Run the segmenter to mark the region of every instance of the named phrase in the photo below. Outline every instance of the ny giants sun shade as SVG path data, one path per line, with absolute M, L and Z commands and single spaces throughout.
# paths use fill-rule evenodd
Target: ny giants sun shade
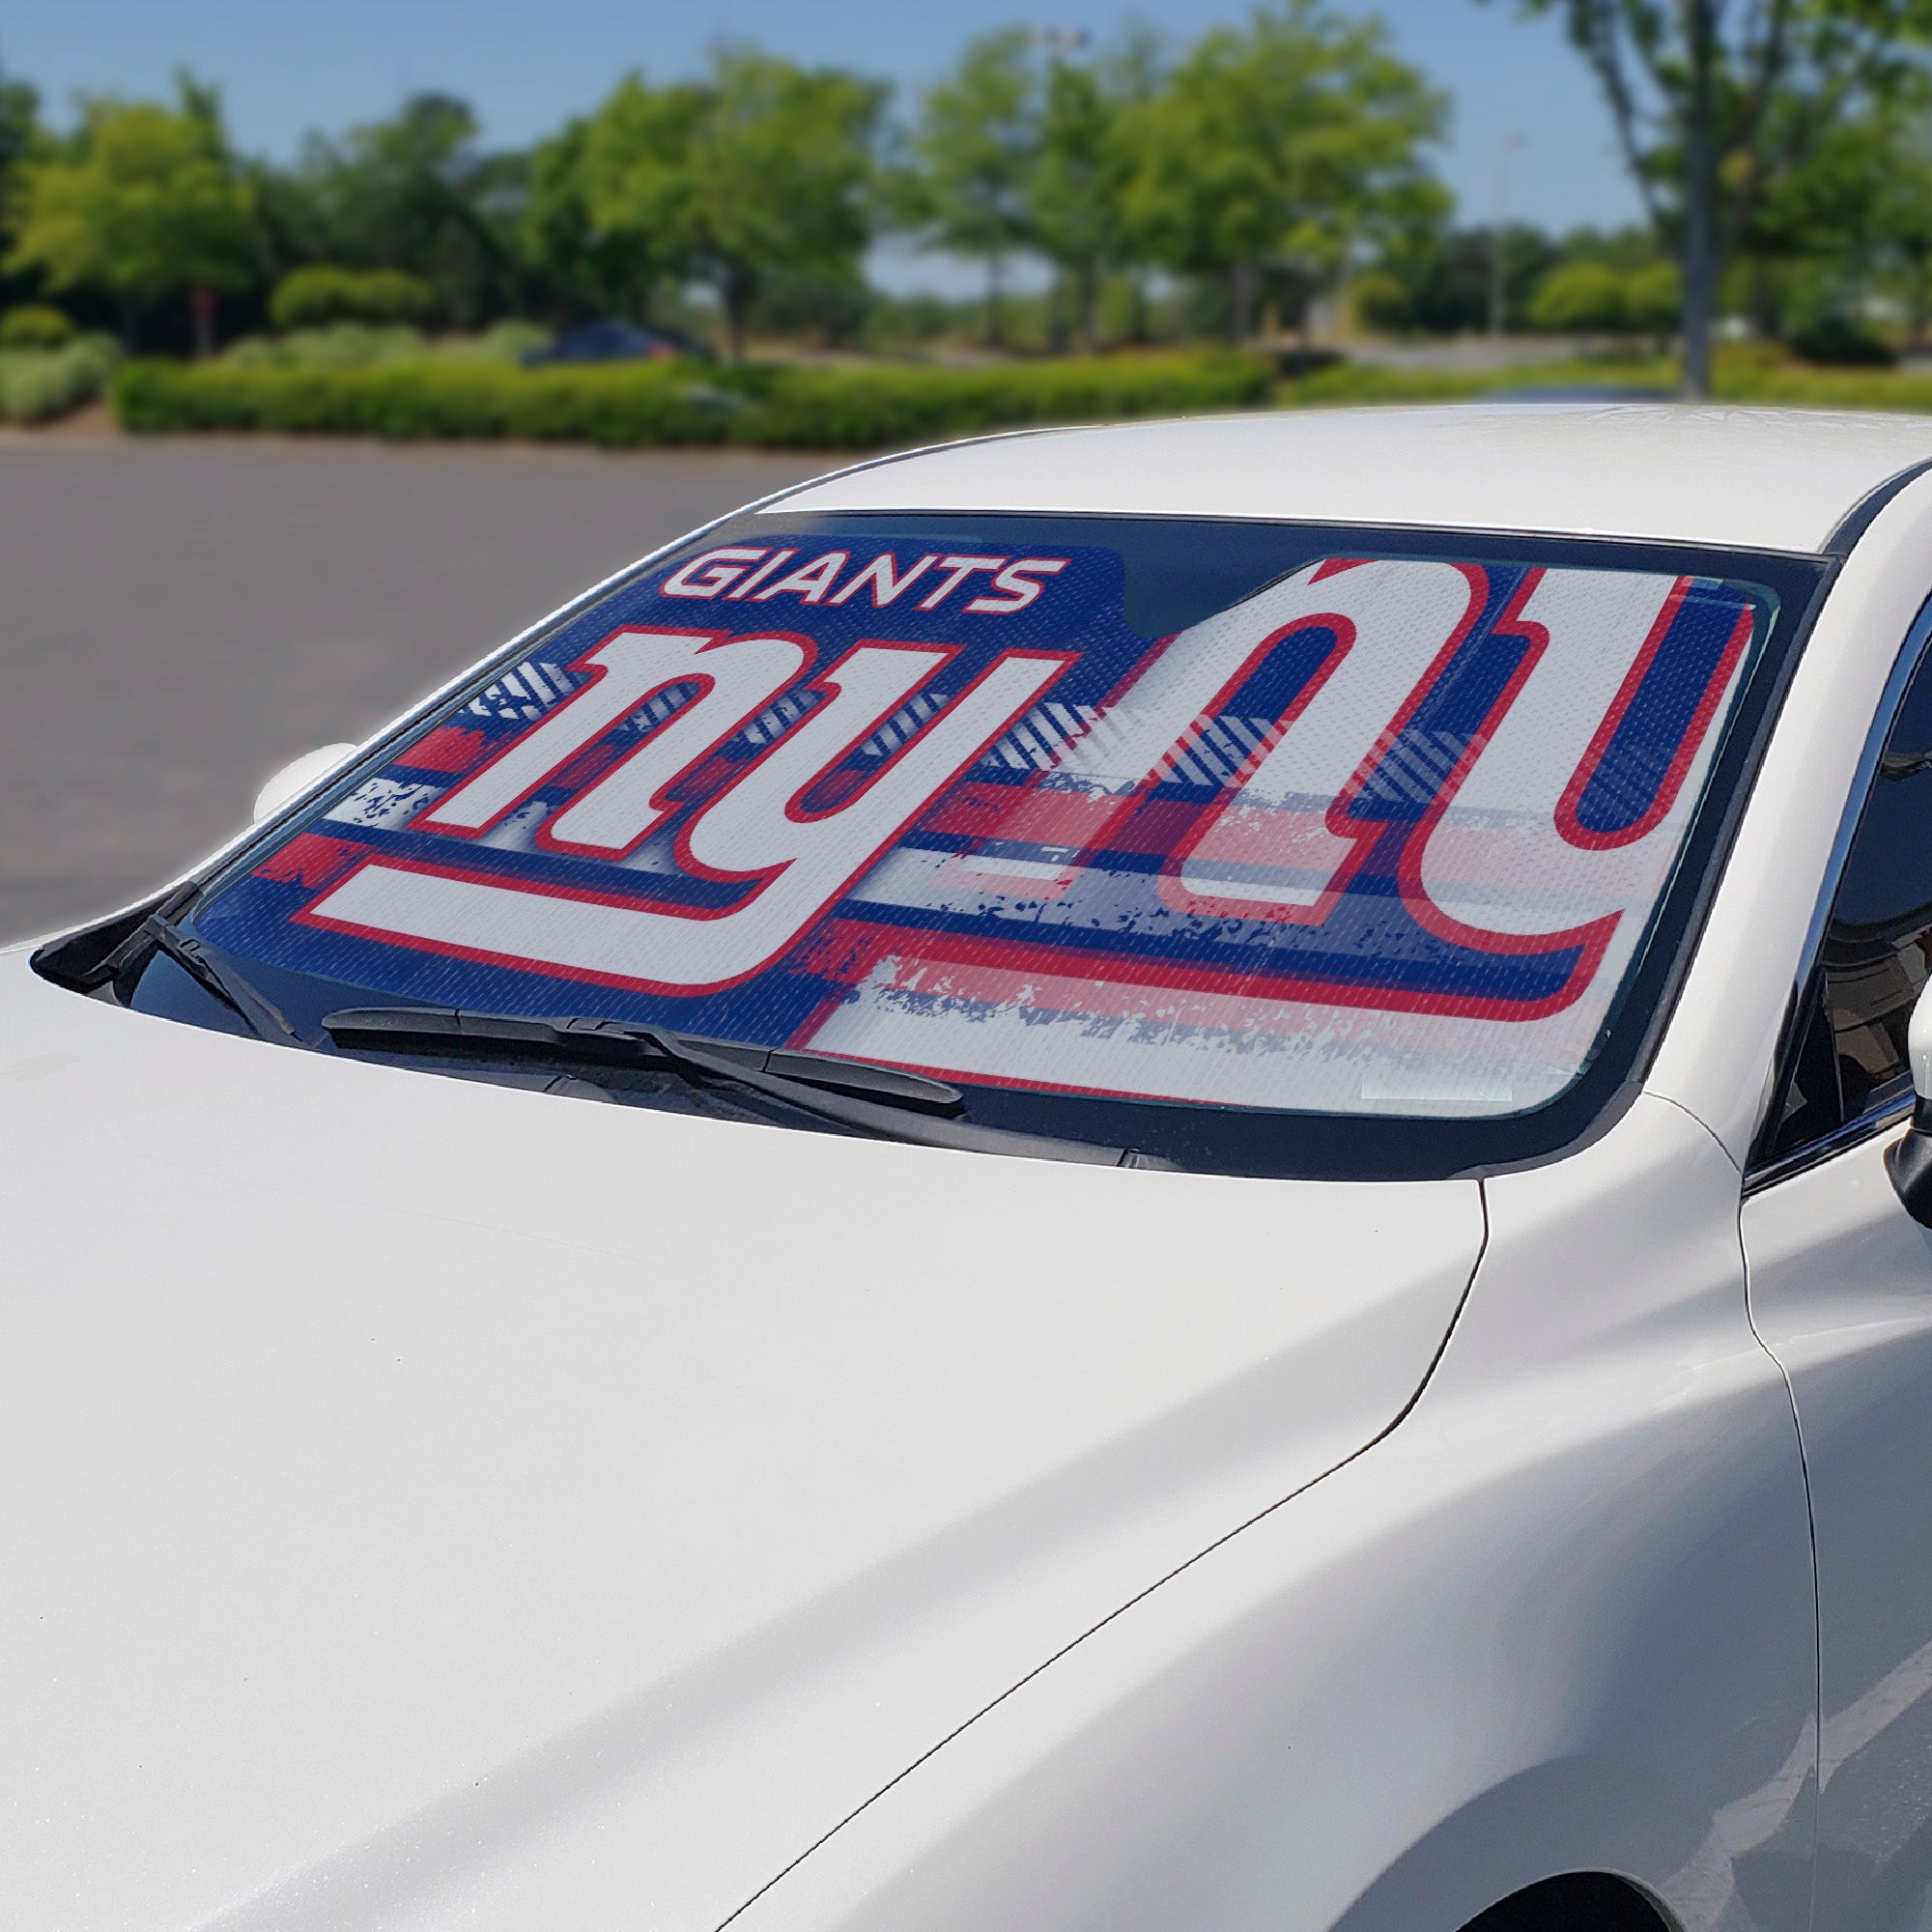
M 1339 554 L 1311 562 L 1165 637 L 1139 636 L 1126 620 L 1120 553 L 1063 541 L 1042 518 L 1031 552 L 929 548 L 853 530 L 717 544 L 639 578 L 415 734 L 382 770 L 318 809 L 198 914 L 198 929 L 225 950 L 392 997 L 497 1011 L 611 1014 L 749 1043 L 809 1047 L 990 1085 L 1223 1106 L 1454 1117 L 1520 1112 L 1558 1094 L 1583 1067 L 1665 887 L 1768 605 L 1753 584 L 1657 572 Z

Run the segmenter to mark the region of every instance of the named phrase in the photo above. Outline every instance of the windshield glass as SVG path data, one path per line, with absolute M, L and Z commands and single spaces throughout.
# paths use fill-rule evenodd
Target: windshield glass
M 749 515 L 624 582 L 429 716 L 217 879 L 189 923 L 307 1030 L 330 1008 L 381 999 L 500 1013 L 611 1016 L 751 1045 L 811 1049 L 929 1073 L 963 1087 L 980 1117 L 1164 1149 L 1195 1164 L 1296 1172 L 1307 1160 L 1256 1153 L 1237 1118 L 1304 1116 L 1296 1146 L 1327 1122 L 1502 1122 L 1548 1109 L 1594 1065 L 1654 931 L 1744 696 L 1815 587 L 1802 564 L 1606 546 L 1440 540 L 1187 520 Z

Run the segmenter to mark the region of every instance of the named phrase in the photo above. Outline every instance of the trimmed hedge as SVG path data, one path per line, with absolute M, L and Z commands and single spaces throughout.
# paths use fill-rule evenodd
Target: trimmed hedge
M 29 424 L 52 421 L 98 398 L 120 358 L 119 345 L 109 336 L 96 333 L 80 336 L 59 349 L 0 349 L 0 420 Z
M 1727 370 L 1719 365 L 1717 386 L 1719 400 L 1838 410 L 1932 412 L 1932 377 L 1913 372 L 1874 370 L 1842 370 L 1792 367 Z
M 376 326 L 353 322 L 335 323 L 323 327 L 298 329 L 279 336 L 248 336 L 223 350 L 219 361 L 233 368 L 336 370 L 429 361 L 478 361 L 516 366 L 526 353 L 548 345 L 550 332 L 531 323 L 508 320 L 478 333 L 426 338 L 418 328 L 406 324 Z
M 391 440 L 491 439 L 582 441 L 612 447 L 722 443 L 818 449 L 867 449 L 1008 427 L 1248 408 L 1267 401 L 1274 380 L 1264 361 L 1231 352 L 1070 359 L 965 369 L 890 364 L 844 367 L 772 365 L 713 369 L 675 363 L 521 368 L 430 360 L 348 369 L 293 369 L 145 361 L 128 364 L 114 381 L 110 398 L 122 427 L 134 432 L 240 431 L 374 436 Z
M 436 298 L 429 284 L 417 276 L 393 270 L 357 270 L 325 266 L 313 266 L 294 270 L 281 279 L 270 298 L 270 312 L 275 327 L 284 331 L 324 327 L 342 321 L 381 324 L 424 322 L 435 310 Z
M 1284 407 L 1332 407 L 1418 404 L 1465 400 L 1499 384 L 1496 376 L 1367 364 L 1339 363 L 1282 383 L 1277 398 Z
M 62 310 L 45 303 L 24 303 L 0 314 L 0 351 L 26 350 L 57 350 L 68 346 L 77 333 L 72 322 Z

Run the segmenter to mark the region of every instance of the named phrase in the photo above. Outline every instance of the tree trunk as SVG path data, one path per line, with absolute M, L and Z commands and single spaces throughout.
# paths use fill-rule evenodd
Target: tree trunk
M 1234 264 L 1230 271 L 1230 309 L 1229 324 L 1231 340 L 1237 345 L 1245 343 L 1252 334 L 1254 305 L 1258 277 L 1258 265 L 1250 259 Z
M 725 310 L 730 359 L 741 364 L 746 358 L 746 341 L 753 288 L 751 276 L 736 269 L 725 271 L 723 293 Z
M 985 305 L 984 343 L 987 348 L 998 348 L 1004 343 L 1003 290 L 1004 257 L 997 252 L 988 256 L 988 282 Z
M 1712 345 L 1719 276 L 1713 112 L 1715 36 L 1714 0 L 1684 0 L 1690 71 L 1686 111 L 1683 257 L 1684 304 L 1681 394 L 1689 400 L 1708 400 L 1712 385 Z
M 216 295 L 212 288 L 197 286 L 189 292 L 189 301 L 195 356 L 199 361 L 211 359 L 214 352 L 214 324 L 216 309 Z
M 1099 347 L 1099 327 L 1098 317 L 1101 280 L 1097 268 L 1091 264 L 1085 268 L 1078 281 L 1078 303 L 1077 333 L 1084 353 L 1094 354 Z
M 1776 333 L 1775 306 L 1770 263 L 1761 253 L 1750 259 L 1748 296 L 1750 327 L 1753 335 L 1762 340 L 1770 340 Z

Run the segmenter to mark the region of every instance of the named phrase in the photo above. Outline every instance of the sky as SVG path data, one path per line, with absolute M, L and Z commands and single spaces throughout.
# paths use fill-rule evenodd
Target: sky
M 0 65 L 40 87 L 50 119 L 64 120 L 74 93 L 165 96 L 179 66 L 220 87 L 233 138 L 243 150 L 288 159 L 309 129 L 331 131 L 388 113 L 407 93 L 433 89 L 465 97 L 477 111 L 490 144 L 523 146 L 593 104 L 633 66 L 662 79 L 695 71 L 719 41 L 751 42 L 806 63 L 847 66 L 897 82 L 905 99 L 941 74 L 972 34 L 1014 22 L 1106 37 L 1128 20 L 1144 21 L 1179 45 L 1211 24 L 1241 19 L 1246 5 L 1157 0 L 1119 8 L 1099 0 L 331 0 L 327 7 L 300 8 L 253 0 L 39 0 L 0 25 Z M 1515 0 L 1329 0 L 1338 14 L 1381 15 L 1399 51 L 1453 99 L 1453 126 L 1436 162 L 1468 222 L 1493 219 L 1501 156 L 1507 213 L 1553 229 L 1634 220 L 1636 199 L 1613 153 L 1610 126 L 1588 75 L 1552 20 L 1520 18 Z M 879 265 L 898 287 L 956 285 L 941 264 L 899 257 Z

